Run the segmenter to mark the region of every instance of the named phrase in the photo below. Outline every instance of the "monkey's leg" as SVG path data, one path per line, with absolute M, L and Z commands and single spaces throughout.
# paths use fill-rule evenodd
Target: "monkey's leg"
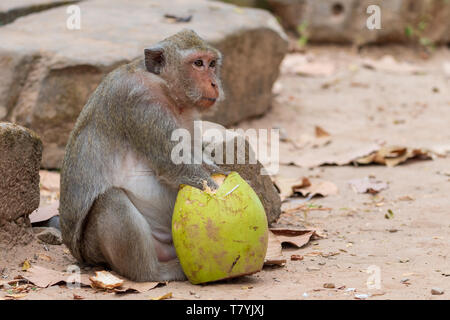
M 95 264 L 106 263 L 116 272 L 132 280 L 141 281 L 185 280 L 185 276 L 177 258 L 166 261 L 160 257 L 171 256 L 171 245 L 163 243 L 153 237 L 151 226 L 130 200 L 127 195 L 122 189 L 112 188 L 100 196 L 95 202 L 90 212 L 84 233 L 83 244 L 83 256 L 86 261 Z

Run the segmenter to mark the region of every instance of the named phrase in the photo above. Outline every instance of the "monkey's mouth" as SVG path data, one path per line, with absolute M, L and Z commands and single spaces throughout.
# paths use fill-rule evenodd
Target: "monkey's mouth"
M 218 99 L 217 98 L 213 98 L 203 97 L 200 99 L 212 102 L 214 102 Z

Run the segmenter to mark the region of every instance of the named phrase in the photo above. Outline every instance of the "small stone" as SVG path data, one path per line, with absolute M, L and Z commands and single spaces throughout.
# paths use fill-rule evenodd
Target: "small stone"
M 440 288 L 434 287 L 436 288 L 432 288 L 431 290 L 431 294 L 434 295 L 442 295 L 444 294 L 444 290 Z
M 333 283 L 326 283 L 322 286 L 325 288 L 327 288 L 331 289 L 335 288 L 335 284 Z
M 307 267 L 307 269 L 306 267 L 307 271 L 320 271 L 320 268 L 316 267 Z
M 45 243 L 53 245 L 61 245 L 62 243 L 62 239 L 61 232 L 58 230 L 52 227 L 46 227 L 42 228 L 34 228 L 34 231 L 37 233 L 36 236 L 38 239 Z
M 368 294 L 355 294 L 355 296 L 353 296 L 357 299 L 362 300 L 369 298 L 371 296 Z

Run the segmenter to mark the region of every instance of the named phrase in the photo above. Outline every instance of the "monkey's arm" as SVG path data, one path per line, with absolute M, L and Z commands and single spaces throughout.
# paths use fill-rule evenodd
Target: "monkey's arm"
M 177 129 L 181 129 L 176 120 L 167 108 L 157 103 L 142 101 L 133 107 L 132 111 L 127 118 L 127 135 L 134 147 L 147 158 L 149 166 L 153 169 L 156 175 L 170 185 L 177 187 L 181 184 L 187 184 L 203 190 L 205 180 L 209 188 L 216 189 L 217 185 L 211 178 L 211 174 L 215 172 L 220 172 L 220 168 L 214 165 L 206 164 L 175 164 L 171 158 L 172 150 L 179 142 L 171 140 L 172 132 Z

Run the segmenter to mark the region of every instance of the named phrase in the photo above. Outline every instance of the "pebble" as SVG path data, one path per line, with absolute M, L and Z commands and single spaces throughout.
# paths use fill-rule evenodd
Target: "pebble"
M 33 228 L 36 233 L 36 237 L 43 242 L 47 244 L 56 245 L 61 245 L 62 243 L 62 239 L 61 232 L 55 228 L 51 227 L 42 227 L 38 228 Z
M 432 288 L 431 290 L 431 294 L 434 295 L 440 295 L 444 294 L 444 290 L 440 288 L 434 287 L 436 288 Z
M 307 271 L 320 271 L 320 268 L 316 267 L 307 267 L 307 269 L 306 267 Z
M 333 283 L 326 283 L 322 286 L 325 288 L 327 288 L 331 289 L 335 288 L 335 284 Z

